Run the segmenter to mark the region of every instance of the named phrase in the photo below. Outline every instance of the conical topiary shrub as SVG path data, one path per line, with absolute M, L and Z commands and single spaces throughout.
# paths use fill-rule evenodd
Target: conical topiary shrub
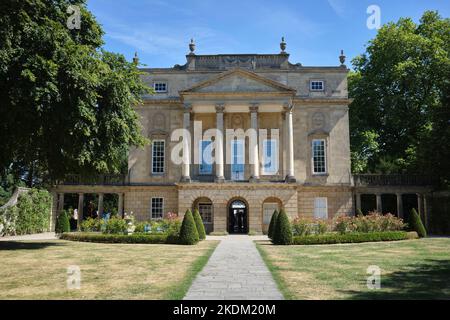
M 268 235 L 269 239 L 273 239 L 273 235 L 275 226 L 278 216 L 279 215 L 278 210 L 275 210 L 272 216 L 269 226 L 268 231 Z
M 279 214 L 276 221 L 272 242 L 276 245 L 291 245 L 293 241 L 293 238 L 291 225 L 288 217 L 283 209 L 282 209 Z
M 427 236 L 427 233 L 425 228 L 418 213 L 417 213 L 416 209 L 413 208 L 411 212 L 410 218 L 409 221 L 409 227 L 412 231 L 416 231 L 420 238 L 421 237 L 422 238 Z
M 67 212 L 63 210 L 57 218 L 56 224 L 55 227 L 55 232 L 58 234 L 66 233 L 71 231 L 70 228 L 70 224 Z
M 180 231 L 179 242 L 180 244 L 187 245 L 193 245 L 199 242 L 199 236 L 193 216 L 191 210 L 187 210 L 184 217 Z
M 193 215 L 196 226 L 198 232 L 199 240 L 203 240 L 206 239 L 206 234 L 203 222 L 200 214 L 198 210 L 199 209 L 195 209 Z

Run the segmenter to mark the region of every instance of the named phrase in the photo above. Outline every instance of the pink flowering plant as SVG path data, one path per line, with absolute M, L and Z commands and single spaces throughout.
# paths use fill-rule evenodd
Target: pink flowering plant
M 319 234 L 323 234 L 327 232 L 329 228 L 328 224 L 329 224 L 327 220 L 310 218 L 304 217 L 298 217 L 292 221 L 292 228 L 294 236 L 305 236 Z
M 335 231 L 342 234 L 351 232 L 355 232 L 366 233 L 373 232 L 396 231 L 403 230 L 406 226 L 402 219 L 396 217 L 390 213 L 383 215 L 378 212 L 374 211 L 364 216 L 349 217 L 347 216 L 337 216 L 334 220 L 333 227 L 333 231 Z

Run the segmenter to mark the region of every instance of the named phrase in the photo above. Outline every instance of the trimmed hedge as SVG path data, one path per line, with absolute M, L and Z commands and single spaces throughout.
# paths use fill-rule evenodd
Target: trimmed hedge
M 293 239 L 293 245 L 307 245 L 328 244 L 351 243 L 375 242 L 386 241 L 393 241 L 406 240 L 410 237 L 407 232 L 403 231 L 390 231 L 386 232 L 381 232 L 359 233 L 349 233 L 343 234 L 333 233 L 321 235 L 315 235 L 295 237 Z
M 292 244 L 293 239 L 292 228 L 288 217 L 283 209 L 282 209 L 277 217 L 274 229 L 273 239 L 272 242 L 276 245 L 288 245 Z
M 60 237 L 60 239 L 64 240 L 84 242 L 103 243 L 123 243 L 146 244 L 164 244 L 169 243 L 174 244 L 175 240 L 173 237 L 169 237 L 165 234 L 151 234 L 153 235 L 135 233 L 130 235 L 118 234 L 87 233 L 63 233 Z
M 273 239 L 274 229 L 278 216 L 278 210 L 275 210 L 271 218 L 268 230 L 268 235 L 269 239 Z
M 419 215 L 415 209 L 413 208 L 411 211 L 411 213 L 409 221 L 409 226 L 411 230 L 412 231 L 416 231 L 419 236 L 419 237 L 424 238 L 422 237 L 427 237 L 427 233 L 425 228 Z
M 66 233 L 71 231 L 70 228 L 70 224 L 68 216 L 68 214 L 66 211 L 62 211 L 58 217 L 57 218 L 55 229 L 55 231 L 57 234 L 61 234 Z
M 198 232 L 199 238 L 199 240 L 205 240 L 206 238 L 206 234 L 203 222 L 200 214 L 198 209 L 195 209 L 193 215 L 196 226 Z
M 187 210 L 183 219 L 182 225 L 180 231 L 179 240 L 179 244 L 190 245 L 192 245 L 198 243 L 199 239 L 199 235 L 197 229 L 191 210 Z

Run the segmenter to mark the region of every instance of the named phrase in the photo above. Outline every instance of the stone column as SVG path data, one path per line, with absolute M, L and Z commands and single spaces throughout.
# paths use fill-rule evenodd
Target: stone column
M 57 209 L 58 215 L 64 210 L 64 193 L 59 193 L 58 204 L 58 211 Z
M 216 172 L 216 182 L 221 183 L 225 181 L 224 172 L 224 109 L 225 109 L 223 104 L 217 104 L 215 108 L 216 110 L 216 128 L 217 130 L 215 144 L 215 150 Z
M 186 104 L 184 110 L 183 127 L 185 131 L 183 137 L 183 153 L 182 176 L 182 182 L 191 182 L 190 173 L 190 165 L 191 157 L 190 142 L 191 144 L 190 137 L 190 116 L 192 109 L 191 105 Z
M 58 197 L 58 193 L 54 192 L 52 192 L 52 204 L 50 222 L 50 226 L 49 231 L 54 232 L 55 230 L 56 223 L 56 219 L 58 214 L 58 204 L 59 206 Z
M 84 193 L 79 193 L 78 205 L 77 210 L 78 214 L 77 227 L 79 231 L 81 228 L 81 224 L 83 220 L 84 202 Z
M 380 194 L 376 194 L 376 210 L 380 213 L 382 213 L 382 195 Z
M 403 210 L 403 206 L 402 195 L 401 193 L 397 193 L 396 195 L 397 199 L 397 215 L 398 217 L 403 219 L 404 215 Z
M 104 195 L 103 193 L 99 193 L 98 196 L 98 218 L 100 218 L 102 216 L 104 208 L 103 205 L 104 199 Z
M 258 114 L 259 104 L 255 103 L 250 106 L 251 123 L 252 135 L 253 139 L 249 141 L 255 145 L 250 145 L 251 151 L 253 153 L 253 157 L 252 161 L 253 163 L 252 167 L 253 169 L 251 177 L 251 182 L 257 182 L 259 179 L 259 165 L 260 167 L 259 156 L 258 125 Z
M 123 217 L 124 210 L 123 209 L 124 194 L 123 193 L 119 193 L 118 196 L 118 215 L 119 217 Z
M 418 213 L 420 217 L 422 220 L 423 222 L 423 210 L 422 208 L 423 204 L 422 199 L 422 195 L 418 193 L 415 195 L 417 195 L 417 199 Z
M 294 152 L 293 129 L 293 105 L 289 104 L 284 106 L 285 112 L 285 125 L 287 129 L 287 148 L 286 152 L 287 156 L 287 171 L 286 182 L 296 182 L 294 170 Z
M 423 197 L 423 212 L 425 227 L 427 231 L 428 229 L 429 225 L 428 216 L 429 218 L 428 209 L 428 197 L 429 196 L 425 195 Z
M 361 195 L 360 193 L 356 193 L 356 208 L 357 210 L 355 211 L 361 211 Z

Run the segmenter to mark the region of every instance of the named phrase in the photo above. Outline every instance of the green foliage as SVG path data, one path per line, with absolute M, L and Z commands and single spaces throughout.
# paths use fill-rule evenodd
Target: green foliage
M 184 217 L 181 227 L 179 239 L 179 243 L 185 245 L 192 245 L 197 244 L 199 240 L 199 236 L 193 216 L 191 211 L 187 210 Z
M 25 234 L 41 233 L 48 231 L 50 219 L 52 200 L 51 196 L 47 190 L 32 189 L 27 193 L 20 194 L 17 204 L 18 214 L 16 224 L 16 234 L 20 235 Z
M 293 239 L 293 245 L 310 245 L 327 244 L 350 243 L 376 242 L 381 241 L 395 241 L 404 240 L 408 239 L 408 233 L 403 231 L 390 231 L 386 232 L 355 233 L 339 234 L 331 233 L 320 235 L 315 235 L 295 237 Z
M 0 169 L 12 168 L 22 170 L 26 175 L 28 185 L 44 180 L 60 178 L 68 173 L 79 173 L 87 176 L 96 173 L 119 173 L 126 165 L 127 151 L 131 145 L 142 146 L 148 141 L 142 135 L 137 115 L 132 106 L 139 103 L 142 94 L 150 90 L 142 81 L 136 64 L 127 61 L 123 55 L 115 54 L 101 49 L 103 32 L 93 15 L 88 11 L 84 0 L 32 0 L 28 1 L 4 0 L 0 2 L 0 87 L 0 113 L 2 138 L 0 142 Z M 69 16 L 66 12 L 69 5 L 77 5 L 81 10 L 82 29 L 72 31 L 65 25 Z
M 55 231 L 57 234 L 61 234 L 66 233 L 71 231 L 70 229 L 70 225 L 69 221 L 68 214 L 66 211 L 62 211 L 57 218 L 55 229 Z
M 85 219 L 81 224 L 81 231 L 86 232 L 100 232 L 101 230 L 102 220 L 89 217 L 90 218 Z
M 202 218 L 198 210 L 199 209 L 195 209 L 193 215 L 193 216 L 196 226 L 198 232 L 199 238 L 200 241 L 206 239 L 206 234 Z
M 293 238 L 291 225 L 288 217 L 283 209 L 282 209 L 279 214 L 277 218 L 274 230 L 274 233 L 272 242 L 276 245 L 290 245 L 292 242 L 292 238 Z
M 427 233 L 425 228 L 418 213 L 417 213 L 416 209 L 413 208 L 411 211 L 409 223 L 409 227 L 412 231 L 416 231 L 419 236 L 419 237 L 424 238 L 422 237 L 427 237 Z
M 354 217 L 344 216 L 339 216 L 334 219 L 334 226 L 333 230 L 341 234 L 356 232 L 357 233 L 379 232 L 390 231 L 398 231 L 404 229 L 406 226 L 403 221 L 403 220 L 396 217 L 391 214 L 387 214 L 383 215 L 377 212 L 370 212 L 367 216 L 359 215 Z
M 388 23 L 381 28 L 376 37 L 369 42 L 365 53 L 352 60 L 355 72 L 349 76 L 349 96 L 354 99 L 350 107 L 350 122 L 352 169 L 357 173 L 363 172 L 386 173 L 424 173 L 438 175 L 450 181 L 450 150 L 447 146 L 450 139 L 450 83 L 447 78 L 450 73 L 450 19 L 441 17 L 437 12 L 428 11 L 423 14 L 419 24 L 414 23 L 412 19 L 402 18 L 396 23 Z
M 114 217 L 107 220 L 105 221 L 107 222 L 101 222 L 104 224 L 103 233 L 108 234 L 127 234 L 127 231 L 128 227 L 127 222 L 123 219 Z
M 49 230 L 49 226 L 52 201 L 51 195 L 45 190 L 36 189 L 32 189 L 26 193 L 22 193 L 19 197 L 16 205 L 0 211 L 0 235 L 19 235 L 39 233 L 45 232 Z
M 328 229 L 328 221 L 321 219 L 311 219 L 300 217 L 295 219 L 292 223 L 292 228 L 293 236 L 305 236 L 313 234 L 324 234 Z
M 278 216 L 278 210 L 275 210 L 271 218 L 268 230 L 268 235 L 269 239 L 273 239 L 274 231 L 274 227 L 275 227 Z
M 168 236 L 165 234 L 149 234 L 135 233 L 130 235 L 120 234 L 112 234 L 90 233 L 65 233 L 61 235 L 60 239 L 72 241 L 88 242 L 101 243 L 116 243 L 157 244 L 161 244 L 168 243 Z

